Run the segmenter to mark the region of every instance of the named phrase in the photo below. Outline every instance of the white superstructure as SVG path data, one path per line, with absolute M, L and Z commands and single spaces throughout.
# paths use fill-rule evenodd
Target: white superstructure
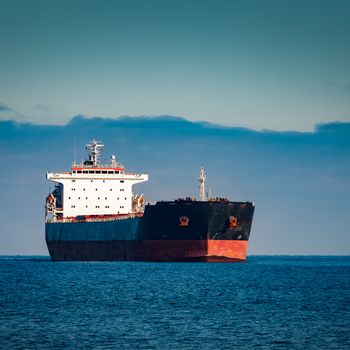
M 53 220 L 58 216 L 65 218 L 81 216 L 101 216 L 118 215 L 136 213 L 142 211 L 143 201 L 143 195 L 133 195 L 132 186 L 137 183 L 143 182 L 148 180 L 148 174 L 142 174 L 126 173 L 124 167 L 116 161 L 115 156 L 112 156 L 109 164 L 103 165 L 99 161 L 103 145 L 95 140 L 93 140 L 85 146 L 89 153 L 88 160 L 81 164 L 74 163 L 70 172 L 51 173 L 47 173 L 47 179 L 58 184 L 54 192 L 47 197 L 47 213 L 53 214 Z

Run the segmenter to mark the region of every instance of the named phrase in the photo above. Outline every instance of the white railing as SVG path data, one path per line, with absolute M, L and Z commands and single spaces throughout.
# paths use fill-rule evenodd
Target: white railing
M 84 220 L 78 220 L 74 218 L 53 219 L 48 219 L 44 222 L 46 223 L 71 223 L 92 222 L 101 222 L 110 221 L 123 220 L 137 217 L 141 217 L 143 213 L 130 213 L 130 214 L 118 216 L 99 218 L 87 218 Z

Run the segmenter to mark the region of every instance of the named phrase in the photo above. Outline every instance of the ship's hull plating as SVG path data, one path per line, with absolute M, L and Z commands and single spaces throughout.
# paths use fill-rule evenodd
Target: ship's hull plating
M 246 259 L 247 241 L 226 241 L 218 240 L 213 242 L 209 241 L 189 240 L 155 240 L 149 241 L 49 241 L 48 246 L 52 259 L 56 261 L 243 261 Z
M 69 223 L 46 223 L 46 240 L 51 258 L 55 261 L 245 261 L 254 208 L 251 203 L 235 202 L 199 202 L 186 201 L 182 202 L 160 202 L 155 205 L 147 205 L 143 217 L 109 221 Z

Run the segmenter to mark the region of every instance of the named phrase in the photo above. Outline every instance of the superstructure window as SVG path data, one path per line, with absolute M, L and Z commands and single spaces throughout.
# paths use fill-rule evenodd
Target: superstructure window
M 95 206 L 95 208 L 100 208 L 100 206 Z
M 124 183 L 124 180 L 120 180 L 120 183 Z
M 101 171 L 96 171 L 96 174 L 101 174 Z
M 120 191 L 124 191 L 124 189 L 120 189 Z
M 107 171 L 102 171 L 102 174 L 107 174 Z
M 112 189 L 109 190 L 112 191 Z
M 120 208 L 124 208 L 124 206 L 120 206 Z
M 75 208 L 75 205 L 71 205 L 71 208 Z
M 115 174 L 119 174 L 119 171 L 115 171 Z
M 93 180 L 90 181 L 93 182 Z
M 72 182 L 75 182 L 77 180 L 72 180 Z
M 108 171 L 108 174 L 113 174 L 113 171 Z
M 80 174 L 83 172 L 80 170 L 78 170 L 77 173 Z
M 85 170 L 84 169 L 83 174 L 87 174 L 89 172 Z
M 94 174 L 94 171 L 91 170 L 87 172 L 90 174 Z
M 109 208 L 109 206 L 105 206 L 105 208 Z

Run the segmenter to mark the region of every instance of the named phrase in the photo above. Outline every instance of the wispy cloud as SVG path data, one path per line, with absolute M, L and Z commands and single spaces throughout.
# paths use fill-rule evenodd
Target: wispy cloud
M 51 112 L 53 110 L 50 106 L 42 104 L 38 104 L 36 105 L 35 105 L 33 109 L 38 111 L 45 112 Z
M 0 112 L 13 111 L 11 110 L 13 109 L 8 106 L 0 102 Z
M 335 81 L 327 81 L 326 84 L 327 87 L 334 89 L 336 89 L 344 91 L 350 92 L 350 83 L 347 83 Z

